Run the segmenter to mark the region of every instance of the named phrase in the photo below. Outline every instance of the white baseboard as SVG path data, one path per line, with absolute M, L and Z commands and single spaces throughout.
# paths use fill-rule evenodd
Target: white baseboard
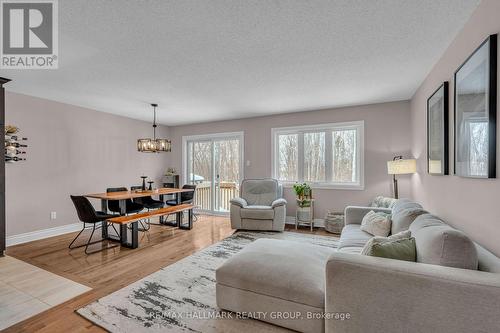
M 314 221 L 314 227 L 317 227 L 324 228 L 324 219 L 315 218 Z M 286 224 L 290 224 L 295 225 L 295 216 L 287 216 L 285 222 Z
M 80 223 L 71 224 L 30 232 L 6 237 L 6 246 L 10 246 L 29 242 L 42 239 L 60 235 L 81 230 L 83 225 Z

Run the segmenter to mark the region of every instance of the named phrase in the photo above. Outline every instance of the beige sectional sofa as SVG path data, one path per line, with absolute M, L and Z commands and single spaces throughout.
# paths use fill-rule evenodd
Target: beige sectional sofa
M 426 212 L 419 204 L 403 199 L 395 203 L 391 209 L 368 207 L 347 207 L 345 211 L 345 224 L 337 251 L 318 246 L 287 241 L 259 239 L 228 260 L 216 273 L 217 285 L 217 303 L 220 308 L 232 311 L 251 311 L 299 313 L 299 318 L 264 318 L 268 322 L 302 332 L 500 332 L 500 259 L 469 239 L 466 235 L 444 223 L 441 219 Z M 411 262 L 360 255 L 362 247 L 373 236 L 359 229 L 362 219 L 369 210 L 387 211 L 392 214 L 392 234 L 407 229 L 411 230 L 417 246 L 417 262 Z

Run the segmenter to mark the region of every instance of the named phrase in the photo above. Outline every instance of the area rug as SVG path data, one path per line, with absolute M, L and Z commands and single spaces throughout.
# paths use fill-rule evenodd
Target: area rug
M 215 270 L 220 266 L 230 257 L 242 249 L 248 244 L 260 238 L 282 239 L 298 242 L 304 242 L 332 248 L 337 248 L 338 240 L 332 237 L 288 232 L 281 233 L 263 232 L 244 232 L 240 231 L 222 241 L 200 251 L 160 270 L 122 289 L 100 299 L 78 310 L 79 314 L 110 332 L 218 332 L 287 332 L 288 330 L 256 320 L 242 318 L 230 317 L 224 312 L 219 311 L 216 305 L 215 286 Z

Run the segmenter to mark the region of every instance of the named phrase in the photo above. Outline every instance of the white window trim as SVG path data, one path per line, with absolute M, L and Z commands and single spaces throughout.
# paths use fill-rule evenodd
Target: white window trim
M 325 131 L 326 135 L 325 140 L 331 140 L 331 135 L 328 134 L 329 131 L 337 129 L 343 129 L 350 128 L 357 129 L 359 145 L 357 153 L 360 155 L 356 166 L 359 173 L 359 182 L 350 184 L 348 183 L 335 183 L 328 180 L 332 175 L 326 175 L 327 181 L 323 182 L 308 182 L 312 188 L 321 189 L 357 190 L 364 190 L 364 156 L 365 152 L 364 127 L 364 120 L 358 121 L 310 125 L 274 128 L 271 129 L 272 150 L 271 148 L 272 177 L 278 179 L 277 164 L 277 159 L 276 155 L 278 143 L 276 139 L 277 134 L 294 134 L 298 132 L 304 132 Z M 331 152 L 325 150 L 325 163 L 331 163 Z M 291 187 L 296 182 L 286 181 L 281 181 L 285 187 Z M 302 163 L 298 163 L 299 173 L 302 167 Z M 300 143 L 299 141 L 299 155 L 301 150 Z

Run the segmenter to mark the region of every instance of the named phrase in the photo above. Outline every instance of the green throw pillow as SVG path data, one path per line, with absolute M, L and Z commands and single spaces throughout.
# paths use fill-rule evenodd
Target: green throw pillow
M 367 251 L 370 256 L 380 257 L 415 262 L 416 260 L 416 249 L 415 238 L 411 237 L 412 238 L 400 239 L 392 241 L 387 242 L 372 244 L 371 251 Z

